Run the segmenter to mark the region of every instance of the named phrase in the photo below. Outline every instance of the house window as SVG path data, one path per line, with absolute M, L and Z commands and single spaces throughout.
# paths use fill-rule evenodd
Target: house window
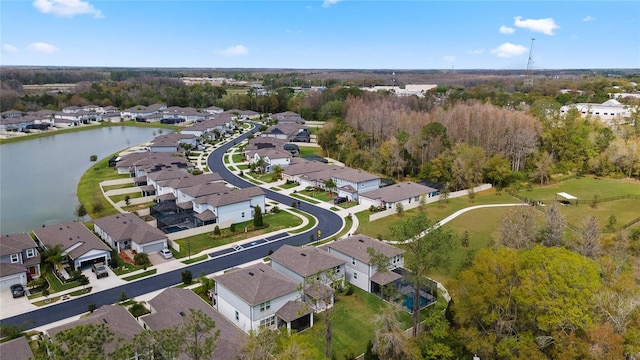
M 355 257 L 352 257 L 351 260 L 352 265 L 356 265 L 356 261 Z
M 19 254 L 11 254 L 10 260 L 11 258 L 11 263 L 19 263 L 20 261 Z
M 32 258 L 36 256 L 36 250 L 33 248 L 31 248 L 26 250 L 26 254 L 27 258 Z
M 357 272 L 354 272 L 353 277 L 355 279 L 357 279 Z
M 235 320 L 238 321 L 239 321 L 239 313 L 236 309 L 235 314 Z
M 266 310 L 270 309 L 270 301 L 265 301 L 267 302 L 264 302 L 259 305 L 260 307 L 260 311 L 262 312 Z
M 266 328 L 273 328 L 275 325 L 275 315 L 273 315 L 269 317 L 261 320 L 260 322 L 260 326 Z

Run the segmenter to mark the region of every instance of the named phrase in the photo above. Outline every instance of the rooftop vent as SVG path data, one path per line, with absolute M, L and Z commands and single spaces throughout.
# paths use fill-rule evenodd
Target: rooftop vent
M 250 277 L 251 276 L 252 276 L 256 275 L 252 272 L 249 272 Z
M 106 325 L 108 322 L 104 317 L 102 320 Z
M 299 254 L 304 257 L 308 256 L 304 253 Z
M 359 242 L 364 243 L 364 240 L 362 239 L 358 239 Z
M 180 311 L 179 313 L 183 318 L 185 315 L 186 314 L 182 311 Z

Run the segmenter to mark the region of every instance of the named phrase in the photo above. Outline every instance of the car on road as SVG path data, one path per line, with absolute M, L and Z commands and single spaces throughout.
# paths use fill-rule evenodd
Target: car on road
M 15 284 L 10 286 L 13 298 L 16 298 L 21 297 L 25 295 L 25 293 L 23 285 L 19 284 Z
M 108 270 L 105 264 L 103 263 L 96 263 L 94 264 L 93 264 L 91 269 L 96 275 L 98 279 L 102 277 L 108 277 L 109 275 Z
M 173 257 L 173 255 L 171 251 L 167 248 L 165 248 L 158 251 L 159 255 L 165 259 L 169 259 Z

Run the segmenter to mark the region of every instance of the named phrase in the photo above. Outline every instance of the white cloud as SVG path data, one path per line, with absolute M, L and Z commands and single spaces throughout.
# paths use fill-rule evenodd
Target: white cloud
M 322 6 L 326 8 L 337 3 L 342 0 L 324 0 L 323 4 Z
M 507 42 L 500 45 L 496 48 L 490 51 L 494 54 L 499 57 L 505 58 L 509 58 L 513 56 L 517 56 L 526 53 L 529 49 L 526 47 L 521 45 L 513 44 Z
M 101 11 L 95 8 L 94 6 L 87 2 L 79 0 L 35 0 L 32 4 L 39 11 L 46 14 L 51 13 L 58 16 L 65 17 L 72 17 L 78 15 L 92 15 L 96 18 L 100 18 L 104 17 Z
M 226 48 L 220 52 L 220 53 L 226 56 L 240 56 L 245 55 L 249 53 L 248 49 L 245 46 L 241 45 L 237 45 Z
M 452 63 L 455 62 L 456 58 L 457 57 L 452 55 L 448 55 L 443 57 L 443 60 L 448 63 Z
M 585 17 L 585 19 L 584 17 L 582 21 L 584 22 L 588 22 L 596 20 L 595 19 L 595 18 L 589 15 Z
M 515 29 L 507 26 L 502 25 L 499 29 L 500 33 L 505 34 L 513 34 L 515 31 Z
M 560 26 L 556 24 L 553 18 L 535 19 L 525 19 L 523 20 L 521 16 L 514 17 L 514 26 L 518 27 L 530 30 L 530 31 L 542 33 L 548 35 L 554 35 L 554 30 L 558 29 Z
M 31 44 L 26 48 L 30 51 L 47 54 L 51 54 L 56 52 L 60 49 L 50 44 L 42 42 L 36 42 Z
M 471 50 L 467 50 L 468 54 L 473 55 L 479 55 L 483 54 L 485 50 L 483 49 L 473 49 Z
M 2 51 L 8 53 L 16 53 L 18 52 L 18 48 L 12 45 L 8 44 L 4 44 L 2 47 Z

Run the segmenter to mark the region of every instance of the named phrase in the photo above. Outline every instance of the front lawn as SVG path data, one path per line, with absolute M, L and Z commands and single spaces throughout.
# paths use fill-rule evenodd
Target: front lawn
M 327 191 L 312 191 L 302 190 L 304 191 L 299 191 L 299 193 L 308 197 L 314 198 L 320 200 L 320 201 L 329 202 L 333 201 L 334 196 L 335 195 Z

